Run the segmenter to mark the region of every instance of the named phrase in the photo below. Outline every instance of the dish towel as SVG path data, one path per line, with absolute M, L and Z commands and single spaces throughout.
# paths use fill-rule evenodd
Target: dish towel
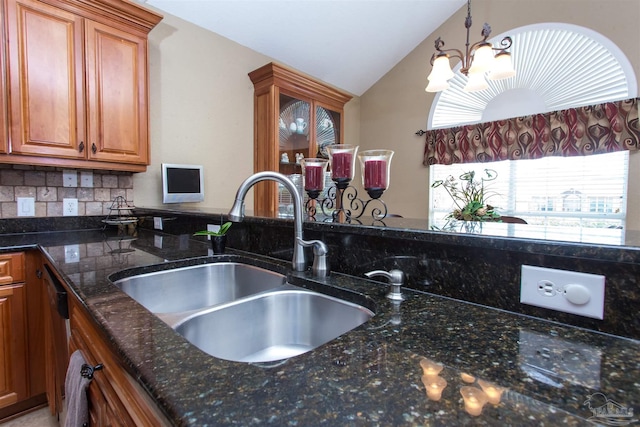
M 77 350 L 71 355 L 65 381 L 65 399 L 67 407 L 65 423 L 65 427 L 82 427 L 88 425 L 88 403 L 86 390 L 91 381 L 90 379 L 86 378 L 81 375 L 82 367 L 86 362 L 80 351 Z

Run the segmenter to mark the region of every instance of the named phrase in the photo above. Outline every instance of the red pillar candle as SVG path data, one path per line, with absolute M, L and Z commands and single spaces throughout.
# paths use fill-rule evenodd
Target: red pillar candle
M 332 170 L 332 179 L 351 179 L 353 175 L 352 171 L 353 155 L 351 152 L 339 152 L 333 154 L 331 166 Z
M 386 189 L 388 184 L 387 169 L 387 164 L 386 160 L 367 160 L 364 164 L 364 189 Z
M 327 169 L 328 163 L 327 159 L 313 158 L 301 158 L 300 163 L 302 170 L 304 189 L 311 199 L 316 199 L 324 189 L 325 174 Z
M 371 198 L 378 199 L 389 186 L 390 180 L 390 166 L 392 157 L 394 152 L 390 150 L 367 150 L 358 154 L 361 170 L 362 184 L 365 189 Z
M 359 146 L 346 144 L 337 144 L 333 145 L 328 145 L 327 150 L 330 159 L 331 175 L 332 180 L 336 183 L 338 188 L 345 189 L 354 178 L 355 168 L 355 160 L 358 147 Z
M 306 165 L 305 170 L 305 182 L 304 186 L 306 191 L 311 190 L 315 190 L 322 191 L 324 187 L 324 168 L 319 165 Z

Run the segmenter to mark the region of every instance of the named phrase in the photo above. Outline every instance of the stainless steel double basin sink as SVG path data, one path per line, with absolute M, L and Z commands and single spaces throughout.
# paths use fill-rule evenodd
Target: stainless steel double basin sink
M 243 362 L 271 362 L 292 357 L 312 350 L 365 323 L 375 314 L 371 310 L 357 304 L 288 284 L 284 275 L 255 266 L 238 262 L 217 262 L 165 270 L 127 277 L 113 282 L 116 286 L 172 327 L 177 332 L 203 351 L 215 357 L 227 360 Z

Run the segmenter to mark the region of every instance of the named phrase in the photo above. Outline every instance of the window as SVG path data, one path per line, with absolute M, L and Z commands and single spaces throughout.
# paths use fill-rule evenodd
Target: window
M 485 184 L 485 193 L 490 195 L 485 201 L 496 208 L 500 214 L 524 218 L 529 224 L 544 225 L 577 226 L 591 228 L 618 228 L 624 226 L 626 211 L 626 202 L 629 152 L 625 150 L 613 153 L 586 156 L 566 157 L 546 157 L 542 159 L 446 165 L 432 165 L 430 172 L 431 183 L 451 176 L 457 178 L 464 173 L 472 170 L 476 171 L 476 176 L 484 176 L 484 169 L 490 169 L 497 172 L 497 178 Z M 439 187 L 430 190 L 430 219 L 432 223 L 443 219 L 455 208 L 452 200 L 443 188 Z
M 454 66 L 455 76 L 450 82 L 451 88 L 437 94 L 433 100 L 427 125 L 428 129 L 451 127 L 466 123 L 484 122 L 624 99 L 637 96 L 637 83 L 633 67 L 620 48 L 602 35 L 590 29 L 566 23 L 539 23 L 510 30 L 488 40 L 495 44 L 507 35 L 512 36 L 513 44 L 510 49 L 516 76 L 498 81 L 489 81 L 489 88 L 478 92 L 464 92 L 467 77 L 460 73 L 460 63 Z

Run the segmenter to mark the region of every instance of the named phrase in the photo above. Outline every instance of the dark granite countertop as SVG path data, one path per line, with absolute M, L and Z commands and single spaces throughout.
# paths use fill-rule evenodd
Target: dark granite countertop
M 385 297 L 387 285 L 334 273 L 327 279 L 306 281 L 309 274 L 288 272 L 289 263 L 230 250 L 228 255 L 208 258 L 208 245 L 190 238 L 140 230 L 135 238 L 97 231 L 0 235 L 0 247 L 24 249 L 40 244 L 61 275 L 106 332 L 128 371 L 148 392 L 175 425 L 367 425 L 458 425 L 589 425 L 634 420 L 632 409 L 640 407 L 640 342 L 576 328 L 407 289 L 398 312 Z M 290 283 L 327 291 L 346 298 L 366 302 L 377 314 L 366 324 L 309 353 L 294 357 L 276 367 L 219 360 L 203 353 L 110 283 L 109 276 L 124 277 L 122 270 L 148 271 L 147 265 L 197 263 L 241 257 L 288 273 Z M 487 403 L 479 416 L 467 414 L 461 392 L 462 387 L 487 388 L 487 382 L 504 389 L 498 404 Z M 429 399 L 424 387 L 437 381 L 447 381 L 439 400 Z M 443 365 L 438 377 L 422 375 L 429 362 Z

